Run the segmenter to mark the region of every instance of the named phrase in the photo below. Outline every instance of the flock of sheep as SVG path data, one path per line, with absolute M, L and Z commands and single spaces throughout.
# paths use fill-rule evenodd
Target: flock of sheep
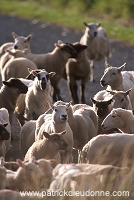
M 30 45 L 31 35 L 26 37 L 11 33 L 14 39 L 14 43 L 5 43 L 0 48 L 1 57 L 0 60 L 0 71 L 3 84 L 0 91 L 0 186 L 0 200 L 43 199 L 57 199 L 63 200 L 70 199 L 75 200 L 76 196 L 39 197 L 41 196 L 22 197 L 19 192 L 22 191 L 87 191 L 110 191 L 112 195 L 112 191 L 129 191 L 129 197 L 121 197 L 121 199 L 134 199 L 134 182 L 133 178 L 134 170 L 133 163 L 134 165 L 134 117 L 133 113 L 134 109 L 134 75 L 133 71 L 124 71 L 125 63 L 121 66 L 117 67 L 113 67 L 108 64 L 109 51 L 109 40 L 105 31 L 100 24 L 90 23 L 83 23 L 86 27 L 85 32 L 80 41 L 75 43 L 64 43 L 59 40 L 55 45 L 54 51 L 44 54 L 33 54 Z M 105 58 L 105 67 L 104 74 L 100 81 L 102 87 L 108 86 L 105 90 L 101 90 L 91 98 L 92 106 L 85 104 L 85 87 L 88 81 L 94 81 L 94 62 Z M 6 153 L 9 151 L 11 144 L 13 125 L 13 115 L 15 115 L 21 126 L 20 137 L 20 151 L 23 157 L 23 161 L 19 160 L 6 161 Z M 64 102 L 61 97 L 59 85 L 60 78 L 66 79 L 73 102 Z M 115 198 L 110 196 L 106 196 L 98 197 L 82 196 L 77 196 L 77 199 L 98 199 L 102 200 Z M 77 80 L 81 80 L 81 92 L 78 96 L 78 89 Z M 76 160 L 76 149 L 79 155 L 75 164 L 74 161 Z

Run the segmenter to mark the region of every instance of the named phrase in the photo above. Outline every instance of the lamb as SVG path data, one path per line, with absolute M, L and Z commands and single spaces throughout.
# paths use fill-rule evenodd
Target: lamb
M 107 63 L 105 63 L 106 67 L 107 67 L 104 72 L 104 74 L 101 79 L 100 82 L 100 83 L 102 87 L 107 86 L 107 90 L 113 90 L 122 91 L 126 91 L 130 89 L 132 89 L 130 93 L 129 94 L 130 99 L 132 107 L 133 110 L 134 108 L 134 103 L 133 99 L 134 93 L 134 86 L 133 88 L 134 82 L 134 78 L 132 74 L 126 71 L 122 72 L 123 68 L 124 70 L 125 64 L 125 62 L 122 66 L 118 67 L 113 67 L 111 66 Z
M 85 51 L 84 50 L 88 47 L 85 45 L 83 45 L 79 43 L 76 43 L 76 50 L 78 53 L 77 57 L 74 59 L 75 58 L 70 58 L 67 63 L 66 66 L 66 71 L 68 84 L 69 90 L 70 88 L 71 95 L 73 99 L 74 104 L 79 103 L 78 93 L 77 88 L 78 90 L 77 82 L 75 81 L 80 80 L 81 80 L 81 101 L 84 105 L 85 101 L 85 84 L 88 82 L 90 74 L 90 64 L 86 55 Z
M 12 126 L 12 116 L 15 109 L 16 103 L 18 98 L 21 93 L 26 93 L 28 89 L 28 87 L 24 84 L 23 83 L 21 80 L 13 78 L 12 78 L 7 81 L 3 81 L 3 86 L 1 87 L 0 94 L 0 108 L 2 108 L 2 107 L 7 109 L 9 114 L 9 119 Z
M 29 162 L 23 163 L 19 160 L 17 160 L 19 167 L 17 171 L 15 173 L 11 174 L 7 174 L 7 184 L 8 188 L 13 189 L 11 190 L 22 191 L 34 191 L 41 190 L 42 184 L 43 179 L 42 181 L 43 176 L 42 172 L 38 166 L 34 163 L 34 160 L 30 160 Z
M 10 59 L 12 57 L 10 53 L 6 52 L 7 51 L 21 50 L 28 49 L 26 50 L 30 52 L 30 46 L 29 42 L 31 38 L 31 35 L 30 35 L 26 37 L 22 36 L 18 36 L 16 33 L 12 33 L 14 40 L 15 40 L 14 43 L 5 43 L 5 44 L 1 46 L 0 51 L 0 53 L 4 53 L 4 56 L 3 54 L 0 60 L 0 71 L 2 72 L 3 69 L 5 65 Z M 18 55 L 21 56 L 22 56 L 22 54 Z
M 43 136 L 46 138 L 37 141 L 33 143 L 33 144 L 29 149 L 26 154 L 24 160 L 26 161 L 30 160 L 33 156 L 37 159 L 45 158 L 46 159 L 53 159 L 57 157 L 59 153 L 59 150 L 66 150 L 68 146 L 68 145 L 64 139 L 63 140 L 63 135 L 67 132 L 65 131 L 64 131 L 60 133 L 54 133 L 48 134 L 47 132 L 43 132 Z
M 2 79 L 4 81 L 6 81 L 11 78 L 25 78 L 27 77 L 29 73 L 28 74 L 28 69 L 29 67 L 32 71 L 33 70 L 37 69 L 37 67 L 33 62 L 26 58 L 14 58 L 16 59 L 11 59 L 5 64 L 4 68 L 1 73 Z
M 31 39 L 32 35 L 25 36 L 27 37 L 17 35 L 14 31 L 12 34 L 14 40 L 14 44 L 13 42 L 9 42 L 4 44 L 0 47 L 0 54 L 6 53 L 5 52 L 5 50 L 13 48 L 16 49 L 24 50 L 22 49 L 28 48 L 30 51 L 30 47 L 29 42 Z
M 12 61 L 16 58 L 24 57 L 24 52 L 29 50 L 27 48 L 25 51 L 19 50 L 6 50 L 5 54 L 1 57 L 0 62 L 0 71 L 2 75 L 2 72 L 5 66 L 8 61 Z
M 28 76 L 27 78 L 29 78 L 33 77 L 34 80 L 32 85 L 29 89 L 26 95 L 22 97 L 21 95 L 19 99 L 18 99 L 16 108 L 15 113 L 21 124 L 22 126 L 25 122 L 23 121 L 28 120 L 35 120 L 42 114 L 47 110 L 49 109 L 49 106 L 48 101 L 51 105 L 52 104 L 51 89 L 50 79 L 55 75 L 55 72 L 51 72 L 49 73 L 44 70 L 32 70 Z
M 86 22 L 82 23 L 86 26 L 86 29 L 84 35 L 81 37 L 80 42 L 81 44 L 89 46 L 88 47 L 86 50 L 87 55 L 90 61 L 90 66 L 92 70 L 91 73 L 91 81 L 95 80 L 94 79 L 93 68 L 94 70 L 94 61 L 98 61 L 103 59 L 104 57 L 107 62 L 109 55 L 109 40 L 107 36 L 106 31 L 102 28 L 100 23 L 96 24 L 95 23 L 91 23 L 87 24 Z
M 63 152 L 62 157 L 63 157 L 62 162 L 65 163 L 71 163 L 72 161 L 72 156 L 73 138 L 73 133 L 67 121 L 68 119 L 68 108 L 70 107 L 70 103 L 65 104 L 67 105 L 53 105 L 52 110 L 52 114 L 46 114 L 44 118 L 44 122 L 40 128 L 38 132 L 38 135 L 35 136 L 35 140 L 38 140 L 43 139 L 43 132 L 45 131 L 49 133 L 57 132 L 61 132 L 65 130 L 66 130 L 66 134 L 63 137 L 63 139 L 67 142 L 68 146 L 67 150 Z
M 113 109 L 110 113 L 104 120 L 102 123 L 102 127 L 105 131 L 106 130 L 113 128 L 118 128 L 121 132 L 125 133 L 134 134 L 134 128 L 133 121 L 134 123 L 134 118 L 132 110 L 128 110 L 120 108 L 116 108 L 118 109 Z
M 44 189 L 48 189 L 52 180 L 53 165 L 55 163 L 56 165 L 56 162 L 55 161 L 51 159 L 52 160 L 40 159 L 38 160 L 35 161 L 36 166 L 37 164 L 38 166 L 42 172 L 44 177 L 43 176 L 44 183 L 42 183 L 42 188 Z
M 36 64 L 39 69 L 44 69 L 48 72 L 54 71 L 56 73 L 55 77 L 51 80 L 51 83 L 54 89 L 54 91 L 53 98 L 54 102 L 62 99 L 60 93 L 60 91 L 58 87 L 58 84 L 63 75 L 63 72 L 65 68 L 65 64 L 66 64 L 69 58 L 75 58 L 77 55 L 75 44 L 65 43 L 60 42 L 62 41 L 57 41 L 59 42 L 55 44 L 55 47 L 53 51 L 49 53 L 43 54 L 37 54 L 27 53 L 26 52 L 25 57 L 31 60 Z
M 87 163 L 94 164 L 109 165 L 109 164 L 120 167 L 132 167 L 134 163 L 134 156 L 133 152 L 134 144 L 134 135 L 132 134 L 112 133 L 114 134 L 106 135 L 99 135 L 90 140 L 87 144 L 83 147 L 82 154 L 83 159 L 82 162 Z

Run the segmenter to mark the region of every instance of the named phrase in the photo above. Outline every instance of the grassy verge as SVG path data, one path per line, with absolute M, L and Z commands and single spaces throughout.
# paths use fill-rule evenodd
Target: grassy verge
M 47 5 L 42 5 L 32 1 L 31 2 L 12 0 L 0 0 L 0 13 L 8 14 L 12 14 L 16 16 L 18 16 L 29 19 L 35 19 L 52 23 L 63 26 L 80 30 L 84 30 L 83 21 L 90 22 L 94 21 L 95 22 L 102 22 L 103 26 L 107 31 L 109 38 L 124 42 L 129 44 L 134 45 L 134 28 L 132 27 L 126 27 L 116 22 L 115 23 L 106 18 L 100 18 L 90 17 L 90 16 L 79 13 L 74 10 L 70 11 L 70 9 L 66 8 L 67 9 L 55 8 L 51 7 Z

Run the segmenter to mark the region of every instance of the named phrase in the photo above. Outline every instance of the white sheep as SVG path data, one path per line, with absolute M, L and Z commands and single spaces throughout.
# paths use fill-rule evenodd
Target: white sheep
M 68 86 L 70 90 L 71 95 L 73 99 L 74 104 L 79 103 L 78 93 L 78 89 L 77 80 L 80 80 L 81 82 L 81 94 L 80 99 L 82 103 L 85 103 L 85 91 L 86 83 L 88 82 L 90 75 L 90 64 L 85 52 L 85 49 L 88 47 L 85 45 L 83 45 L 77 42 L 78 43 L 73 43 L 76 44 L 76 50 L 78 53 L 78 54 L 76 58 L 70 58 L 67 63 L 66 66 L 66 70 Z
M 83 148 L 82 152 L 83 160 L 82 162 L 86 163 L 95 164 L 100 164 L 105 165 L 110 164 L 115 166 L 124 167 L 133 166 L 134 162 L 133 148 L 134 146 L 134 135 L 132 134 L 112 133 L 114 134 L 104 135 L 99 135 L 90 140 Z
M 86 50 L 87 55 L 90 61 L 90 64 L 92 71 L 91 81 L 93 81 L 94 77 L 93 71 L 94 65 L 94 61 L 98 61 L 103 59 L 104 57 L 106 61 L 107 59 L 108 61 L 109 51 L 109 40 L 107 36 L 106 31 L 102 28 L 100 23 L 97 24 L 93 23 L 88 23 L 88 24 L 84 22 L 83 24 L 87 27 L 86 28 L 84 35 L 81 37 L 80 42 L 81 44 L 89 46 L 88 47 Z
M 107 86 L 107 90 L 113 90 L 122 91 L 126 91 L 130 89 L 131 89 L 131 93 L 130 91 L 129 95 L 132 107 L 133 110 L 134 108 L 134 103 L 133 99 L 134 93 L 134 78 L 132 74 L 126 71 L 122 72 L 122 71 L 124 68 L 126 63 L 125 62 L 122 66 L 118 67 L 113 67 L 111 66 L 107 63 L 105 63 L 107 68 L 105 69 L 104 74 L 101 79 L 100 82 L 100 83 L 102 87 Z
M 12 57 L 12 55 L 11 57 L 12 53 L 9 53 L 5 51 L 17 52 L 14 50 L 21 50 L 28 49 L 26 50 L 30 52 L 30 46 L 29 42 L 31 38 L 31 35 L 30 35 L 26 37 L 22 36 L 18 36 L 16 33 L 12 33 L 14 39 L 14 43 L 6 43 L 0 47 L 0 53 L 4 53 L 5 54 L 1 56 L 0 63 L 0 71 L 2 72 L 3 69 L 5 65 Z M 21 57 L 21 56 L 23 57 L 22 53 L 18 54 L 20 55 L 16 55 L 17 57 Z
M 112 95 L 113 102 L 112 103 L 112 107 L 115 108 L 121 108 L 129 110 L 132 110 L 132 106 L 130 101 L 129 94 L 131 91 L 131 89 L 130 89 L 126 91 L 120 91 L 114 90 L 110 91 L 112 90 L 108 90 L 106 91 Z
M 16 58 L 24 57 L 24 52 L 29 50 L 27 48 L 25 51 L 19 50 L 6 50 L 5 54 L 1 57 L 0 62 L 0 71 L 2 75 L 2 72 L 7 62 L 8 63 L 10 61 L 12 61 Z
M 73 138 L 74 142 L 73 147 L 78 150 L 82 150 L 83 146 L 92 138 L 97 135 L 98 125 L 97 116 L 93 110 L 92 107 L 89 106 L 85 108 L 83 104 L 83 107 L 82 107 L 78 109 L 73 112 L 73 108 L 70 106 L 68 113 L 68 122 L 72 130 L 73 134 Z
M 31 39 L 32 35 L 25 36 L 27 37 L 17 35 L 14 31 L 12 34 L 14 41 L 15 42 L 10 42 L 3 44 L 0 48 L 0 54 L 6 53 L 5 52 L 5 50 L 13 48 L 16 49 L 24 50 L 22 49 L 28 48 L 30 51 L 30 47 L 29 42 Z
M 35 134 L 36 124 L 36 120 L 31 120 L 27 122 L 22 126 L 20 134 L 20 151 L 23 156 L 23 158 L 26 154 L 28 150 L 32 145 L 35 141 Z
M 46 114 L 44 118 L 44 122 L 40 128 L 37 135 L 35 137 L 36 140 L 42 139 L 43 137 L 43 132 L 45 131 L 49 133 L 57 132 L 61 132 L 65 130 L 67 131 L 63 137 L 67 143 L 68 144 L 68 148 L 67 149 L 63 154 L 63 163 L 68 163 L 72 162 L 72 156 L 73 138 L 73 133 L 67 121 L 68 121 L 68 109 L 70 105 L 70 103 L 65 104 L 67 105 L 53 105 L 52 112 L 52 114 Z
M 98 191 L 105 190 L 103 191 L 108 190 L 110 191 L 114 188 L 110 186 L 114 186 L 117 190 L 117 183 L 119 187 L 119 179 L 120 175 L 125 175 L 127 174 L 129 170 L 128 168 L 124 168 L 116 167 L 111 165 L 87 164 L 68 164 L 70 165 L 64 164 L 58 164 L 53 171 L 53 180 L 50 186 L 49 190 L 53 190 L 78 191 L 95 191 L 100 190 Z M 77 196 L 78 199 L 81 199 L 81 194 L 80 197 Z
M 25 156 L 24 160 L 27 161 L 31 159 L 32 159 L 33 155 L 36 159 L 46 158 L 44 159 L 56 159 L 58 156 L 59 160 L 56 162 L 61 162 L 59 154 L 60 149 L 61 150 L 66 150 L 68 146 L 68 145 L 64 139 L 63 140 L 63 135 L 67 132 L 65 131 L 64 131 L 60 133 L 53 133 L 49 134 L 46 132 L 43 133 L 44 138 L 34 142 L 30 148 L 28 150 Z
M 21 124 L 23 125 L 25 120 L 23 119 L 30 120 L 35 120 L 42 114 L 47 110 L 49 109 L 49 104 L 52 104 L 51 89 L 50 79 L 55 75 L 55 72 L 51 72 L 49 73 L 44 70 L 32 70 L 28 76 L 27 78 L 33 77 L 33 83 L 31 87 L 29 87 L 29 89 L 26 95 L 20 96 L 20 97 L 17 102 L 15 113 Z
M 1 73 L 2 79 L 4 81 L 6 81 L 11 78 L 26 78 L 28 75 L 29 74 L 28 69 L 29 67 L 32 71 L 33 70 L 37 69 L 37 67 L 33 62 L 26 58 L 14 58 L 16 59 L 11 59 L 5 64 L 4 68 Z
M 118 128 L 121 132 L 125 133 L 134 134 L 134 126 L 133 124 L 134 120 L 134 116 L 132 110 L 128 110 L 120 108 L 116 108 L 118 109 L 114 109 L 110 112 L 109 116 L 108 114 L 107 116 L 102 123 L 102 125 L 101 125 L 104 130 L 107 130 L 113 128 Z

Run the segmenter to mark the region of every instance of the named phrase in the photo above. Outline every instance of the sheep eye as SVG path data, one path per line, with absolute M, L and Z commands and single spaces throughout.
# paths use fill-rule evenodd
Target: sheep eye
M 113 71 L 112 75 L 116 75 L 115 71 L 114 73 Z
M 59 110 L 55 109 L 55 113 L 56 112 Z
M 113 115 L 112 114 L 112 118 L 115 118 L 117 116 Z

